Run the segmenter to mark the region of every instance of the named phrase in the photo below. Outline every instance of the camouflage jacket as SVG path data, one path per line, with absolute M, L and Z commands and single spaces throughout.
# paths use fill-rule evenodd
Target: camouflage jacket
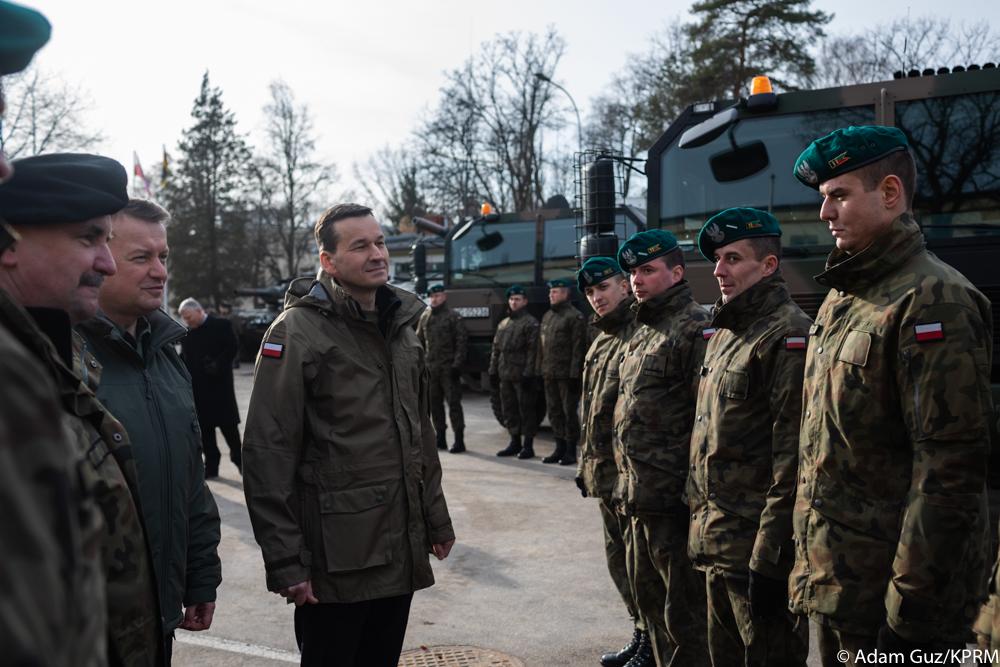
M 0 290 L 0 433 L 0 502 L 4 515 L 0 527 L 0 645 L 6 664 L 44 664 L 59 667 L 107 665 L 107 614 L 94 611 L 107 608 L 101 557 L 102 516 L 89 487 L 82 482 L 82 469 L 87 465 L 76 448 L 67 420 L 58 418 L 62 411 L 59 394 L 44 362 L 56 355 L 29 315 Z
M 577 474 L 583 479 L 588 496 L 601 498 L 610 504 L 618 476 L 618 472 L 612 447 L 614 410 L 619 391 L 619 366 L 625 347 L 635 330 L 633 299 L 629 296 L 614 310 L 603 317 L 594 316 L 592 327 L 600 332 L 588 351 L 584 362 L 583 381 L 583 390 L 581 398 L 581 449 Z
M 426 352 L 426 364 L 430 370 L 446 370 L 459 369 L 465 361 L 467 349 L 467 331 L 461 317 L 445 304 L 437 308 L 427 308 L 421 315 L 417 325 L 417 335 Z
M 586 333 L 587 325 L 583 314 L 571 303 L 567 301 L 551 307 L 544 315 L 541 321 L 538 368 L 543 378 L 558 379 L 580 379 L 582 371 L 583 360 L 587 350 L 586 343 Z
M 511 314 L 500 322 L 493 340 L 489 370 L 489 375 L 499 375 L 501 379 L 515 381 L 538 376 L 537 365 L 537 352 L 539 340 L 539 322 L 524 309 Z
M 985 548 L 987 525 L 985 482 L 989 444 L 991 341 L 991 304 L 959 273 L 925 250 L 922 234 L 911 216 L 905 215 L 894 221 L 891 231 L 854 256 L 834 250 L 817 281 L 831 288 L 810 331 L 806 362 L 799 461 L 799 480 L 793 517 L 797 559 L 789 580 L 792 609 L 844 630 L 869 636 L 885 621 L 900 635 L 914 641 L 963 641 L 980 602 L 987 563 Z
M 703 361 L 710 317 L 708 311 L 693 300 L 690 287 L 685 280 L 656 297 L 635 305 L 637 329 L 627 344 L 620 367 L 620 386 L 614 414 L 614 441 L 616 463 L 619 469 L 619 479 L 614 498 L 627 514 L 666 513 L 687 516 L 688 511 L 683 499 L 699 372 Z
M 709 341 L 701 374 L 690 454 L 691 458 L 686 493 L 691 514 L 688 550 L 695 567 L 716 566 L 728 572 L 746 574 L 748 567 L 766 576 L 785 581 L 794 559 L 791 535 L 791 516 L 794 500 L 806 341 L 810 320 L 791 299 L 784 280 L 777 273 L 760 281 L 728 303 L 717 302 L 712 323 L 716 331 Z

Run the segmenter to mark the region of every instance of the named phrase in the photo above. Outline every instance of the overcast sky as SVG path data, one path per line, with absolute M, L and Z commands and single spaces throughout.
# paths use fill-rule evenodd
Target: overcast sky
M 249 0 L 94 0 L 17 0 L 42 11 L 53 24 L 53 37 L 37 58 L 38 65 L 86 88 L 94 104 L 87 121 L 107 137 L 101 151 L 131 168 L 133 150 L 137 151 L 149 175 L 160 158 L 162 144 L 174 155 L 182 130 L 190 125 L 190 111 L 205 69 L 252 142 L 259 136 L 269 81 L 282 77 L 313 113 L 322 158 L 336 163 L 342 176 L 339 189 L 355 187 L 351 167 L 385 144 L 400 144 L 415 126 L 421 113 L 436 102 L 444 71 L 458 66 L 496 33 L 514 30 L 541 32 L 552 24 L 567 41 L 567 50 L 554 78 L 571 91 L 585 119 L 592 99 L 624 63 L 629 52 L 644 51 L 650 36 L 674 18 L 684 17 L 691 2 L 655 0 L 505 0 L 499 3 L 458 0 L 267 1 Z M 836 14 L 828 32 L 853 32 L 896 17 L 940 15 L 942 3 L 929 0 L 890 2 L 814 0 L 814 7 Z M 979 21 L 990 2 L 953 0 L 946 5 L 953 21 Z

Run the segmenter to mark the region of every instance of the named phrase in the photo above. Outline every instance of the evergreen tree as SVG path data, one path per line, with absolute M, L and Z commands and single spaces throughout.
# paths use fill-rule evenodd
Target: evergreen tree
M 231 299 L 233 289 L 253 280 L 246 256 L 248 207 L 245 197 L 252 156 L 244 138 L 237 133 L 235 115 L 223 104 L 221 88 L 211 87 L 207 71 L 192 110 L 193 125 L 184 131 L 178 147 L 178 157 L 166 184 L 165 197 L 174 219 L 167 232 L 171 249 L 171 291 L 176 302 L 191 295 L 204 301 L 203 305 L 218 307 L 219 303 Z

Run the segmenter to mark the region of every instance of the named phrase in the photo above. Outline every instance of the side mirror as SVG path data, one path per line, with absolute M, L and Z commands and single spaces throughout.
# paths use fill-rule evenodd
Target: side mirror
M 681 136 L 678 143 L 679 148 L 684 149 L 700 147 L 712 141 L 720 136 L 738 120 L 738 112 L 736 108 L 731 107 L 717 113 L 710 118 L 686 130 Z
M 719 182 L 729 182 L 739 180 L 754 175 L 767 168 L 769 164 L 769 156 L 765 145 L 760 139 L 742 146 L 734 146 L 730 149 L 713 155 L 709 160 L 711 170 L 715 179 Z
M 483 252 L 491 251 L 503 243 L 503 237 L 501 233 L 495 231 L 484 234 L 481 238 L 476 240 L 476 245 L 479 250 Z

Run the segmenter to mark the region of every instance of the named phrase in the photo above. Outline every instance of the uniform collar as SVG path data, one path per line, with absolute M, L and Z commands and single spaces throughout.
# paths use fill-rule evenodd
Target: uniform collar
M 683 278 L 682 280 L 661 294 L 641 303 L 637 301 L 633 307 L 636 314 L 636 321 L 642 324 L 653 324 L 678 312 L 692 301 L 690 284 Z
M 774 311 L 778 306 L 789 301 L 790 297 L 786 284 L 779 270 L 770 276 L 764 278 L 727 303 L 723 303 L 721 297 L 714 306 L 712 326 L 722 328 L 738 332 L 746 329 L 754 322 Z
M 591 323 L 596 328 L 604 333 L 613 334 L 617 332 L 634 320 L 635 313 L 632 307 L 635 302 L 634 296 L 629 295 L 613 310 L 606 315 L 602 317 L 595 315 Z
M 893 221 L 888 232 L 874 241 L 870 246 L 852 256 L 836 248 L 829 255 L 824 272 L 815 277 L 816 281 L 823 286 L 852 292 L 864 289 L 876 283 L 902 266 L 914 255 L 922 250 L 925 245 L 924 237 L 918 225 L 910 213 L 904 213 Z

